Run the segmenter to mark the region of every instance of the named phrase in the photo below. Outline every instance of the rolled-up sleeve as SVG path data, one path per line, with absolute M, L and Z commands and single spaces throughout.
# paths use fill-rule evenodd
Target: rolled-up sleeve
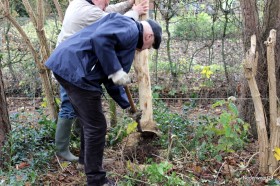
M 125 2 L 123 2 L 112 5 L 109 5 L 105 10 L 106 12 L 111 13 L 118 13 L 123 14 L 132 8 L 133 5 L 131 4 L 127 1 Z

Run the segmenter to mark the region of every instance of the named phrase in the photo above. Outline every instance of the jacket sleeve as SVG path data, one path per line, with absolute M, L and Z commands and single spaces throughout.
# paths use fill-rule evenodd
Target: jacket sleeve
M 140 20 L 139 19 L 139 15 L 138 12 L 134 11 L 135 10 L 131 10 L 127 12 L 123 15 L 131 18 L 132 18 L 136 21 Z
M 128 98 L 123 87 L 124 86 L 120 86 L 114 85 L 112 81 L 110 80 L 106 80 L 106 82 L 103 82 L 104 85 L 108 93 L 116 102 L 122 109 L 126 109 L 126 108 L 130 107 L 130 102 L 129 104 Z
M 118 3 L 114 5 L 109 5 L 106 9 L 105 11 L 109 13 L 113 13 L 116 12 L 124 15 L 128 17 L 132 18 L 137 21 L 139 20 L 139 16 L 138 12 L 135 11 L 131 9 L 133 5 L 132 5 L 127 1 L 125 2 Z
M 126 12 L 130 9 L 131 9 L 133 5 L 131 4 L 127 1 L 119 3 L 112 5 L 108 5 L 110 6 L 106 7 L 105 11 L 109 13 L 117 13 L 124 14 Z

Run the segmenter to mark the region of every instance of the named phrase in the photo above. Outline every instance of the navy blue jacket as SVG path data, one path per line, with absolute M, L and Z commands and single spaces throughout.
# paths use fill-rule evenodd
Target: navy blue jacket
M 140 23 L 135 21 L 129 17 L 123 16 L 117 13 L 108 14 L 108 15 L 78 32 L 60 44 L 54 51 L 46 62 L 45 65 L 56 74 L 72 84 L 83 89 L 102 92 L 101 84 L 104 84 L 105 87 L 110 96 L 124 109 L 130 106 L 126 95 L 123 86 L 118 86 L 108 79 L 108 76 L 123 68 L 124 71 L 128 73 L 131 67 L 133 61 L 140 32 L 138 28 Z

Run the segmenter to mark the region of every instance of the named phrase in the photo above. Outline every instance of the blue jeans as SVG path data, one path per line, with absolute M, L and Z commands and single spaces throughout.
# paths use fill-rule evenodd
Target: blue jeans
M 60 93 L 61 105 L 60 110 L 58 115 L 60 118 L 69 119 L 73 119 L 77 117 L 74 110 L 72 105 L 69 100 L 69 98 L 65 90 L 61 85 L 60 88 Z

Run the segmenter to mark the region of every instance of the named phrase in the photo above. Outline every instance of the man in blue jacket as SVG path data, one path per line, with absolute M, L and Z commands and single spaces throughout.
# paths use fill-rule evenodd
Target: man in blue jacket
M 137 20 L 140 15 L 145 14 L 148 8 L 147 1 L 143 0 L 140 4 L 134 5 L 135 0 L 129 0 L 112 5 L 109 5 L 110 0 L 72 0 L 66 10 L 60 33 L 57 40 L 57 45 L 58 45 L 65 40 L 83 28 L 92 24 L 96 21 L 105 16 L 109 13 L 120 13 Z M 70 152 L 69 148 L 71 132 L 72 125 L 74 125 L 76 134 L 80 134 L 80 126 L 73 108 L 66 93 L 66 92 L 62 86 L 60 86 L 60 98 L 61 102 L 57 120 L 56 130 L 55 137 L 56 155 L 65 160 L 70 161 L 76 161 L 79 159 L 79 164 L 76 168 L 82 168 L 84 163 L 83 157 L 83 153 L 84 152 L 80 151 L 79 158 L 74 155 Z M 128 11 L 131 7 L 132 9 Z
M 106 130 L 107 126 L 101 103 L 102 89 L 101 84 L 103 84 L 111 97 L 118 103 L 121 108 L 125 109 L 130 106 L 126 95 L 123 86 L 129 84 L 131 81 L 128 75 L 130 69 L 135 55 L 135 50 L 143 50 L 153 48 L 158 49 L 160 45 L 161 41 L 162 30 L 158 23 L 152 20 L 148 20 L 139 22 L 125 16 L 115 13 L 108 15 L 91 25 L 78 32 L 59 45 L 54 51 L 46 63 L 47 68 L 52 70 L 57 80 L 65 89 L 69 97 L 71 103 L 83 128 L 84 146 L 85 144 L 84 155 L 85 171 L 87 178 L 87 184 L 91 186 L 99 186 L 110 183 L 106 176 L 106 172 L 102 169 L 103 150 L 104 152 Z

